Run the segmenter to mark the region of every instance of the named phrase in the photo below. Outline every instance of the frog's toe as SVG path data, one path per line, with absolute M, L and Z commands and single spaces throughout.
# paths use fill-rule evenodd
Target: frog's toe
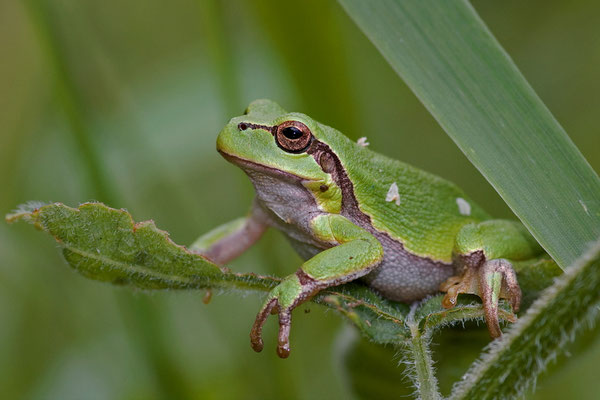
M 457 283 L 447 284 L 443 284 L 440 288 L 440 290 L 446 292 L 446 294 L 442 300 L 442 304 L 444 308 L 448 309 L 454 307 L 456 304 L 458 295 L 460 292 L 460 285 L 458 281 Z
M 452 276 L 445 281 L 441 284 L 439 289 L 443 292 L 447 292 L 451 290 L 461 282 L 461 277 L 457 276 Z
M 499 337 L 502 333 L 500 329 L 498 311 L 498 303 L 501 298 L 507 299 L 511 305 L 514 312 L 519 310 L 521 298 L 521 291 L 517 281 L 516 275 L 509 261 L 504 259 L 492 259 L 477 265 L 467 266 L 460 277 L 453 276 L 440 285 L 440 290 L 447 292 L 441 303 L 446 308 L 451 308 L 456 305 L 457 297 L 461 293 L 477 295 L 482 299 L 485 319 L 490 335 L 494 338 Z M 506 316 L 509 321 L 513 322 L 517 319 Z
M 276 297 L 267 301 L 263 307 L 258 313 L 250 333 L 251 346 L 253 350 L 257 352 L 261 352 L 263 348 L 262 331 L 265 322 L 269 315 L 272 311 L 277 309 L 278 301 Z
M 459 294 L 474 294 L 478 295 L 479 287 L 479 282 L 476 269 L 472 268 L 466 268 L 461 276 L 453 276 L 449 278 L 440 285 L 440 290 L 447 293 L 446 294 L 442 301 L 443 307 L 450 309 L 455 306 L 457 302 L 457 298 Z
M 508 300 L 514 312 L 518 312 L 521 305 L 521 289 L 517 280 L 517 275 L 510 262 L 503 258 L 496 258 L 498 259 L 486 261 L 481 268 L 479 275 L 480 297 L 484 296 L 489 297 L 491 301 L 497 302 L 500 298 Z
M 258 313 L 250 333 L 251 346 L 254 351 L 261 352 L 264 347 L 262 337 L 262 329 L 270 313 L 271 314 L 279 314 L 279 328 L 277 354 L 281 358 L 287 358 L 291 351 L 289 342 L 289 338 L 291 327 L 291 307 L 284 308 L 279 305 L 279 301 L 277 297 L 273 297 L 265 303 L 263 307 Z
M 297 274 L 293 274 L 285 279 L 271 291 L 263 306 L 257 315 L 250 333 L 251 346 L 255 351 L 259 352 L 263 350 L 262 330 L 269 314 L 277 314 L 279 321 L 279 328 L 277 354 L 282 358 L 287 358 L 290 353 L 289 337 L 291 328 L 291 318 L 292 310 L 315 294 L 314 285 L 303 285 L 300 281 Z
M 480 285 L 480 291 L 479 295 L 482 299 L 486 322 L 491 336 L 495 338 L 501 336 L 502 333 L 499 326 L 498 309 L 498 303 L 500 298 L 504 298 L 508 300 L 515 312 L 519 310 L 521 298 L 521 291 L 517 281 L 516 275 L 509 261 L 505 259 L 494 259 L 485 262 L 482 266 L 479 273 Z
M 287 358 L 291 352 L 289 341 L 289 336 L 291 328 L 291 310 L 285 309 L 279 313 L 279 327 L 278 342 L 277 353 L 280 358 Z

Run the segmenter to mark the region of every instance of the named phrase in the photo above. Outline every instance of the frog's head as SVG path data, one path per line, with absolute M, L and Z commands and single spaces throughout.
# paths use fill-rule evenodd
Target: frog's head
M 304 114 L 286 112 L 277 104 L 269 100 L 256 100 L 250 104 L 244 115 L 231 119 L 217 137 L 217 150 L 229 161 L 239 166 L 252 178 L 258 175 L 271 177 L 279 180 L 300 182 L 315 194 L 317 201 L 323 205 L 323 201 L 330 203 L 338 198 L 340 194 L 339 189 L 331 176 L 334 160 L 329 156 L 324 154 L 324 148 L 333 155 L 333 150 L 326 143 L 323 136 L 332 134 L 333 129 L 320 124 Z M 334 134 L 344 137 L 335 130 Z
M 243 169 L 255 169 L 265 173 L 272 169 L 274 174 L 281 173 L 290 174 L 305 180 L 318 180 L 324 178 L 324 172 L 309 151 L 320 130 L 320 124 L 303 114 L 287 112 L 274 102 L 269 100 L 256 100 L 249 105 L 244 115 L 232 119 L 220 133 L 217 139 L 217 150 L 229 161 L 239 166 Z

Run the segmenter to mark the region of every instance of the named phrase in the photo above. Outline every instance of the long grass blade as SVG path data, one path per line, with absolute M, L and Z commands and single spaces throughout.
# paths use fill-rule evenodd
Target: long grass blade
M 405 0 L 382 0 L 369 2 L 360 0 L 338 0 L 344 8 L 433 115 L 442 127 L 494 187 L 541 244 L 562 268 L 572 264 L 600 234 L 600 179 L 587 162 L 467 1 Z

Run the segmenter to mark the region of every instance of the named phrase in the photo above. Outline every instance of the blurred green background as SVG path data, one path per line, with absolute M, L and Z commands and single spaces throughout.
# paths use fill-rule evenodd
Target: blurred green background
M 239 115 L 251 100 L 268 96 L 289 110 L 304 112 L 354 138 L 367 135 L 372 148 L 453 180 L 496 217 L 511 217 L 508 209 L 334 1 L 283 2 L 275 0 L 185 1 L 0 0 L 0 214 L 28 200 L 59 201 L 71 205 L 97 199 L 129 210 L 136 220 L 152 219 L 178 243 L 187 244 L 212 227 L 245 213 L 253 197 L 252 188 L 242 172 L 225 162 L 214 150 L 215 136 L 230 117 Z M 28 226 L 0 224 L 0 385 L 4 399 L 309 399 L 341 399 L 350 397 L 349 376 L 376 371 L 377 364 L 349 360 L 353 372 L 348 376 L 340 355 L 349 342 L 340 317 L 313 305 L 295 313 L 291 358 L 281 361 L 275 354 L 275 322 L 269 320 L 263 354 L 250 350 L 248 334 L 261 300 L 255 295 L 217 294 L 207 307 L 198 292 L 137 292 L 87 280 L 68 269 L 52 240 Z M 600 31 L 598 24 L 599 2 L 590 0 L 571 2 L 552 0 L 490 2 L 478 0 L 473 5 L 597 172 L 600 168 L 600 137 L 597 125 L 600 106 Z M 597 366 L 600 361 L 600 341 L 594 332 L 579 340 L 539 382 L 536 398 L 594 398 L 598 391 Z M 254 248 L 231 265 L 237 270 L 284 275 L 296 270 L 300 260 L 277 232 L 271 232 Z M 470 334 L 456 329 L 434 351 L 449 345 L 460 346 Z M 386 362 L 395 352 L 376 348 Z M 453 362 L 440 359 L 440 370 Z

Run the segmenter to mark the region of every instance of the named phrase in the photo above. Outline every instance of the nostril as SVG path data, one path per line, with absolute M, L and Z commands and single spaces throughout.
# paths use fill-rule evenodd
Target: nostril
M 245 123 L 242 123 L 238 124 L 238 129 L 242 131 L 244 131 L 248 129 L 248 125 Z

